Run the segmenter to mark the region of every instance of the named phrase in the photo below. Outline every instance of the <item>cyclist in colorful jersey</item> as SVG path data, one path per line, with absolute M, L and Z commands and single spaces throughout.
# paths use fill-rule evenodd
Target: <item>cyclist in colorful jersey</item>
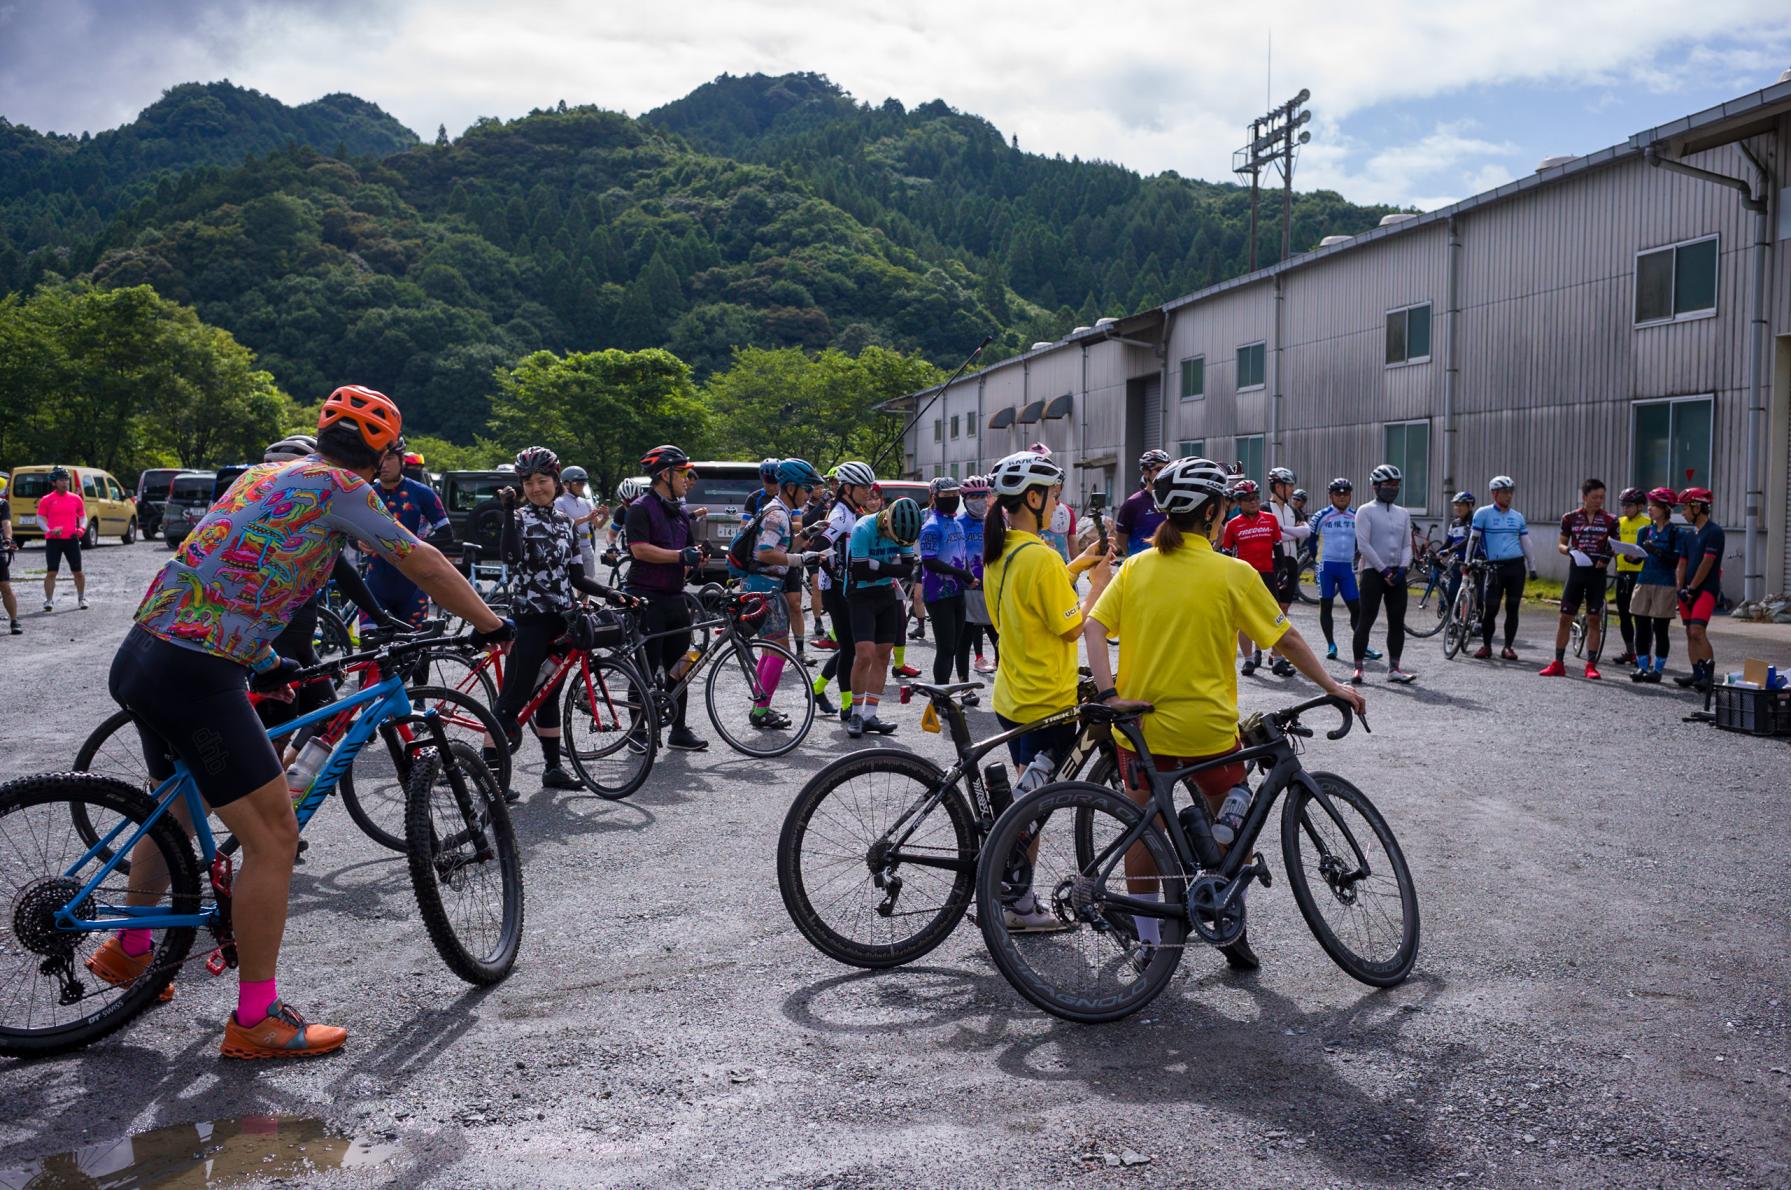
M 1359 509 L 1356 518 L 1356 548 L 1359 560 L 1358 579 L 1362 600 L 1354 631 L 1354 671 L 1350 682 L 1358 684 L 1363 680 L 1363 662 L 1368 653 L 1369 636 L 1383 602 L 1387 613 L 1388 679 L 1396 683 L 1411 683 L 1416 675 L 1401 666 L 1408 590 L 1406 581 L 1413 550 L 1410 513 L 1396 502 L 1404 479 L 1398 466 L 1383 463 L 1370 474 L 1375 500 Z
M 981 592 L 984 561 L 985 529 L 991 486 L 987 476 L 972 475 L 961 484 L 960 491 L 963 508 L 959 515 L 972 579 L 967 589 Z M 979 675 L 995 673 L 996 663 L 986 659 L 984 651 L 985 634 L 999 654 L 997 630 L 993 626 L 980 623 L 967 623 L 974 669 Z
M 1537 577 L 1526 518 L 1512 507 L 1516 482 L 1508 476 L 1498 475 L 1488 483 L 1491 503 L 1476 510 L 1470 523 L 1470 532 L 1464 562 L 1482 558 L 1488 563 L 1483 586 L 1482 645 L 1473 656 L 1488 660 L 1501 598 L 1505 607 L 1503 660 L 1518 660 L 1514 647 L 1526 577 Z
M 1703 692 L 1708 691 L 1713 681 L 1714 657 L 1706 628 L 1721 597 L 1721 565 L 1725 544 L 1724 530 L 1712 518 L 1713 495 L 1709 489 L 1693 486 L 1680 494 L 1689 528 L 1684 535 L 1684 547 L 1678 563 L 1677 576 L 1680 615 L 1686 627 L 1688 655 L 1694 667 L 1690 676 L 1675 679 L 1676 684 Z
M 835 711 L 825 692 L 828 682 L 838 679 L 843 699 L 838 713 L 842 722 L 849 721 L 856 653 L 847 598 L 848 552 L 851 533 L 866 511 L 876 480 L 873 470 L 863 462 L 851 461 L 835 467 L 836 499 L 815 542 L 825 553 L 821 569 L 822 603 L 834 632 L 836 649 L 813 682 L 819 711 L 831 714 Z
M 867 732 L 885 735 L 895 732 L 895 725 L 881 721 L 877 712 L 887 681 L 891 653 L 902 631 L 901 601 L 894 585 L 913 571 L 913 548 L 921 529 L 922 515 L 916 502 L 904 496 L 875 515 L 861 519 L 850 536 L 848 551 L 848 601 L 856 655 L 853 673 L 853 704 L 846 728 L 849 737 L 860 738 Z
M 38 523 L 43 532 L 45 545 L 45 567 L 43 612 L 53 612 L 54 589 L 62 562 L 67 560 L 77 595 L 78 609 L 87 610 L 82 554 L 82 543 L 88 520 L 84 499 L 73 487 L 71 473 L 57 465 L 49 474 L 53 489 L 40 498 L 37 505 Z
M 1560 605 L 1554 660 L 1539 673 L 1546 678 L 1565 675 L 1564 659 L 1573 621 L 1583 602 L 1587 611 L 1585 676 L 1589 681 L 1602 678 L 1596 663 L 1602 639 L 1603 615 L 1609 566 L 1614 554 L 1610 544 L 1618 529 L 1618 519 L 1603 508 L 1607 491 L 1602 481 L 1591 477 L 1582 484 L 1582 506 L 1562 516 L 1557 551 L 1569 560 L 1569 570 Z
M 746 590 L 767 595 L 767 612 L 756 634 L 778 645 L 787 645 L 792 627 L 788 577 L 793 572 L 800 577 L 807 540 L 796 528 L 792 510 L 803 507 L 811 493 L 823 483 L 821 475 L 805 460 L 788 458 L 776 464 L 776 492 L 762 503 L 757 514 L 759 529 L 754 545 L 754 565 L 743 581 Z M 768 654 L 760 658 L 755 679 L 761 694 L 748 716 L 752 727 L 763 730 L 781 730 L 790 726 L 790 718 L 770 705 L 786 665 L 781 655 Z M 800 627 L 800 587 L 795 590 L 795 620 Z
M 646 646 L 649 662 L 669 675 L 682 673 L 682 661 L 690 646 L 691 616 L 684 595 L 686 573 L 704 562 L 707 552 L 696 545 L 695 530 L 683 502 L 695 473 L 688 456 L 682 449 L 668 443 L 649 450 L 641 459 L 641 466 L 651 479 L 651 488 L 629 506 L 626 529 L 632 561 L 624 590 L 647 601 L 640 623 L 643 632 L 652 637 Z M 687 727 L 687 689 L 676 695 L 673 722 L 666 741 L 668 748 L 698 752 L 708 744 Z
M 503 513 L 498 554 L 511 573 L 515 639 L 507 656 L 502 686 L 493 710 L 513 749 L 520 741 L 519 715 L 536 692 L 537 681 L 557 642 L 567 631 L 569 615 L 578 609 L 578 594 L 600 597 L 619 608 L 635 601 L 588 577 L 578 553 L 576 525 L 556 504 L 562 493 L 560 460 L 552 450 L 535 445 L 516 454 L 513 466 L 522 490 L 507 487 L 498 492 Z M 543 788 L 568 790 L 581 788 L 581 782 L 561 766 L 561 689 L 557 684 L 535 710 L 531 724 L 544 756 Z M 510 788 L 503 792 L 507 801 L 518 801 L 519 793 Z M 494 752 L 487 762 L 495 773 L 497 757 Z
M 1156 477 L 1152 497 L 1167 519 L 1154 536 L 1153 549 L 1129 557 L 1090 611 L 1083 634 L 1098 700 L 1117 707 L 1152 707 L 1139 724 L 1158 769 L 1189 767 L 1239 750 L 1237 676 L 1231 662 L 1237 632 L 1278 648 L 1304 675 L 1360 713 L 1366 710 L 1361 695 L 1333 680 L 1278 607 L 1259 577 L 1246 563 L 1219 555 L 1212 546 L 1222 528 L 1226 473 L 1210 459 L 1184 458 L 1168 466 Z M 1245 765 L 1236 762 L 1203 770 L 1191 779 L 1215 816 L 1230 790 L 1246 781 Z M 1159 878 L 1143 848 L 1132 848 L 1126 862 L 1130 896 L 1158 897 Z M 1134 802 L 1149 805 L 1150 782 L 1129 745 L 1116 733 L 1122 778 Z M 1140 947 L 1132 961 L 1142 969 L 1161 940 L 1158 921 L 1134 918 Z M 1259 965 L 1245 935 L 1222 951 L 1233 968 L 1252 969 Z M 1120 647 L 1118 676 L 1115 682 L 1106 641 L 1150 641 L 1150 648 Z
M 1145 451 L 1139 458 L 1140 479 L 1139 488 L 1122 503 L 1114 519 L 1115 528 L 1122 537 L 1127 557 L 1149 548 L 1149 541 L 1164 518 L 1157 508 L 1151 493 L 1153 480 L 1171 460 L 1166 451 L 1154 448 Z
M 1683 547 L 1682 528 L 1672 522 L 1673 510 L 1679 501 L 1673 489 L 1662 486 L 1647 493 L 1648 524 L 1638 533 L 1637 544 L 1646 551 L 1630 602 L 1636 625 L 1636 669 L 1631 681 L 1659 684 L 1670 652 L 1670 627 L 1677 608 L 1678 569 Z
M 439 497 L 429 486 L 403 474 L 403 443 L 401 439 L 398 452 L 389 452 L 381 458 L 375 491 L 390 516 L 420 540 L 428 540 L 434 533 L 448 529 L 449 521 Z M 398 568 L 375 553 L 363 557 L 362 568 L 367 587 L 391 615 L 411 625 L 420 624 L 428 615 L 428 596 Z M 373 619 L 363 611 L 362 625 L 371 625 Z
M 235 935 L 240 959 L 237 1007 L 226 1025 L 221 1054 L 239 1059 L 311 1056 L 340 1048 L 347 1034 L 339 1027 L 310 1024 L 277 994 L 275 976 L 299 831 L 281 762 L 247 698 L 249 686 L 283 688 L 299 665 L 274 653 L 269 644 L 328 580 L 335 560 L 350 537 L 396 565 L 447 610 L 468 620 L 485 640 L 505 639 L 508 629 L 441 554 L 391 519 L 370 483 L 382 456 L 395 449 L 402 423 L 398 409 L 384 394 L 352 385 L 332 392 L 320 411 L 317 457 L 250 468 L 215 503 L 152 582 L 111 668 L 109 690 L 136 717 L 150 774 L 158 781 L 171 775 L 170 752 L 185 762 L 208 806 L 241 843 L 243 854 L 233 893 Z M 151 930 L 127 930 L 103 944 L 89 960 L 90 969 L 110 983 L 130 983 L 147 968 L 154 946 Z M 169 881 L 159 850 L 147 840 L 134 851 L 127 905 L 159 904 Z
M 970 642 L 965 619 L 965 592 L 973 581 L 962 526 L 959 519 L 960 485 L 954 477 L 938 477 L 930 484 L 930 507 L 919 534 L 918 545 L 921 560 L 923 599 L 931 614 L 936 645 L 932 681 L 937 684 L 949 683 L 954 662 L 961 682 L 967 680 L 970 670 Z M 973 702 L 973 691 L 967 693 L 967 701 Z
M 1326 660 L 1337 660 L 1338 650 L 1334 636 L 1334 601 L 1340 595 L 1344 599 L 1352 634 L 1359 616 L 1359 594 L 1355 574 L 1356 542 L 1356 512 L 1352 505 L 1353 483 L 1348 478 L 1339 477 L 1330 482 L 1328 491 L 1330 504 L 1312 516 L 1309 522 L 1312 538 L 1319 542 L 1317 550 L 1320 592 L 1320 626 L 1327 643 Z M 1377 660 L 1379 653 L 1369 648 L 1364 655 Z
M 1239 507 L 1239 514 L 1224 524 L 1221 537 L 1221 550 L 1249 564 L 1271 595 L 1279 597 L 1274 563 L 1281 539 L 1280 523 L 1275 515 L 1261 508 L 1259 491 L 1254 481 L 1244 479 L 1230 490 Z M 1240 631 L 1240 645 L 1247 650 L 1241 671 L 1244 676 L 1251 676 L 1262 664 L 1260 645 Z
M 18 604 L 12 588 L 10 573 L 12 559 L 18 547 L 13 534 L 10 505 L 5 495 L 6 490 L 4 480 L 0 478 L 0 599 L 8 616 L 10 635 L 18 635 L 22 633 L 18 615 Z
M 1615 581 L 1615 599 L 1624 651 L 1615 661 L 1620 665 L 1633 663 L 1638 660 L 1635 625 L 1632 610 L 1633 595 L 1643 563 L 1638 559 L 1620 554 L 1614 559 Z M 1637 546 L 1640 533 L 1650 523 L 1645 511 L 1646 496 L 1639 488 L 1629 487 L 1622 490 L 1618 498 L 1621 515 L 1618 519 L 1617 541 Z

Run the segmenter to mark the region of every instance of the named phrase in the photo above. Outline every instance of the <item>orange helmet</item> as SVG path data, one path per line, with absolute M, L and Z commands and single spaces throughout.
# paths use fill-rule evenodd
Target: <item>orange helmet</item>
M 339 421 L 348 421 L 356 427 L 367 446 L 377 452 L 384 452 L 400 438 L 402 418 L 397 406 L 384 394 L 359 385 L 338 387 L 323 403 L 318 425 L 319 432 Z

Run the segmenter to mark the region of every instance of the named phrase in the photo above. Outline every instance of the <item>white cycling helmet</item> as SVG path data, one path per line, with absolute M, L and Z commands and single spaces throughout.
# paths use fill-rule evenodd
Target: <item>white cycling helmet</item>
M 631 477 L 623 480 L 619 483 L 616 494 L 619 501 L 626 503 L 631 503 L 645 493 L 647 486 L 639 478 Z
M 268 446 L 264 452 L 263 463 L 288 462 L 304 458 L 316 453 L 318 449 L 317 439 L 308 435 L 296 434 L 284 438 Z
M 1267 477 L 1269 483 L 1287 483 L 1292 484 L 1297 482 L 1296 474 L 1291 469 L 1284 467 L 1275 467 L 1270 470 Z
M 1159 472 L 1152 484 L 1152 494 L 1157 509 L 1166 514 L 1197 512 L 1211 501 L 1224 498 L 1228 490 L 1228 475 L 1220 464 L 1205 458 L 1183 458 L 1174 461 Z
M 1488 485 L 1488 491 L 1507 491 L 1514 490 L 1516 485 L 1511 477 L 1504 475 L 1500 475 L 1492 478 Z
M 988 477 L 991 489 L 997 497 L 1018 495 L 1033 487 L 1054 487 L 1064 482 L 1064 472 L 1059 466 L 1028 450 L 1009 455 L 998 462 Z
M 839 483 L 861 487 L 870 487 L 877 482 L 873 469 L 863 462 L 852 461 L 840 464 L 833 471 Z
M 1370 476 L 1370 484 L 1377 485 L 1385 483 L 1402 482 L 1403 476 L 1399 468 L 1391 464 L 1382 464 L 1374 469 Z

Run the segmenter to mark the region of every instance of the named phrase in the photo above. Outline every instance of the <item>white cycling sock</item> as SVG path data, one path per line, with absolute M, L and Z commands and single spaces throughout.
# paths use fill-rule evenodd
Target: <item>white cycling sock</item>
M 1160 918 L 1139 916 L 1134 918 L 1135 927 L 1140 941 L 1150 945 L 1160 945 Z M 1154 902 L 1160 899 L 1156 892 L 1133 894 L 1137 899 Z

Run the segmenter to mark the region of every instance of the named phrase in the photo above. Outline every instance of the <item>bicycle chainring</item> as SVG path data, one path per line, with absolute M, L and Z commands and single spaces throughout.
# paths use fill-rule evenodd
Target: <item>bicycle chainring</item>
M 1226 907 L 1220 908 L 1232 882 L 1214 875 L 1198 877 L 1189 887 L 1187 904 L 1190 921 L 1197 934 L 1206 942 L 1215 946 L 1224 946 L 1236 941 L 1246 927 L 1244 902 L 1241 896 Z

